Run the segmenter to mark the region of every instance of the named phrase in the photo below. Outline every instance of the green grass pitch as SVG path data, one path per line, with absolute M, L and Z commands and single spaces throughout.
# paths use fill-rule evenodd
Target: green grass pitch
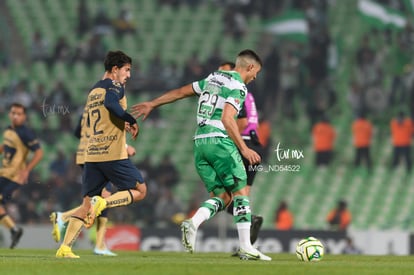
M 374 256 L 352 255 L 325 255 L 321 262 L 307 263 L 298 261 L 294 254 L 268 254 L 274 259 L 270 262 L 258 261 L 243 261 L 231 256 L 227 253 L 200 253 L 190 254 L 182 252 L 119 252 L 117 257 L 94 256 L 90 250 L 73 250 L 82 258 L 78 259 L 58 259 L 54 257 L 55 250 L 13 249 L 0 249 L 0 273 L 6 275 L 47 274 L 60 275 L 69 274 L 73 275 L 82 274 L 90 275 L 95 274 L 105 275 L 110 274 L 154 274 L 158 275 L 175 274 L 206 274 L 210 275 L 233 274 L 241 275 L 246 274 L 251 275 L 274 274 L 356 274 L 360 275 L 367 274 L 414 274 L 414 256 Z

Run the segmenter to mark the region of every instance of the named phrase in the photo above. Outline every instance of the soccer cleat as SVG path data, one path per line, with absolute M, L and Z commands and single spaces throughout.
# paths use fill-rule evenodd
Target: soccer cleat
M 241 260 L 256 260 L 271 261 L 271 259 L 270 257 L 265 255 L 256 249 L 255 248 L 251 248 L 253 249 L 248 251 L 247 250 L 239 249 L 239 256 Z
M 63 238 L 65 234 L 66 230 L 66 226 L 62 219 L 62 213 L 60 212 L 52 212 L 49 217 L 50 217 L 50 221 L 52 222 L 53 227 L 52 232 L 52 236 L 55 241 L 56 242 L 60 242 L 61 238 Z
M 181 225 L 182 237 L 182 243 L 187 252 L 193 253 L 195 249 L 195 245 L 197 229 L 194 226 L 190 218 L 189 220 L 184 220 Z
M 254 244 L 256 241 L 258 237 L 259 232 L 263 222 L 263 217 L 254 215 L 252 215 L 252 218 L 250 232 L 250 240 L 251 244 Z
M 12 230 L 11 233 L 11 240 L 10 249 L 12 249 L 17 245 L 20 240 L 21 237 L 23 233 L 23 229 L 21 228 L 17 228 L 16 230 Z
M 93 224 L 96 217 L 98 217 L 101 213 L 106 207 L 107 203 L 105 199 L 99 196 L 93 196 L 91 200 L 91 209 L 87 216 L 85 220 L 85 226 L 86 228 L 90 228 Z
M 98 255 L 107 256 L 118 256 L 116 255 L 118 254 L 114 253 L 107 248 L 102 250 L 100 249 L 95 248 L 94 250 L 94 254 Z
M 67 246 L 62 244 L 59 248 L 56 253 L 56 258 L 80 258 L 79 256 L 74 254 L 69 246 Z

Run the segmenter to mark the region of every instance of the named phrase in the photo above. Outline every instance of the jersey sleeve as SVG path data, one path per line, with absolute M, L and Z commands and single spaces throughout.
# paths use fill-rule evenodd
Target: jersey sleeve
M 228 96 L 225 101 L 225 102 L 231 104 L 239 113 L 241 109 L 246 97 L 247 92 L 241 89 L 233 89 L 235 90 L 231 90 Z
M 112 85 L 112 86 L 107 87 L 105 96 L 104 105 L 109 111 L 109 112 L 127 122 L 131 125 L 135 124 L 136 123 L 136 119 L 122 108 L 123 107 L 119 104 L 119 100 L 124 96 L 123 87 L 119 88 Z
M 244 102 L 241 109 L 240 110 L 238 115 L 237 118 L 247 118 L 247 113 L 246 106 L 245 102 Z
M 29 128 L 27 127 L 21 127 L 17 132 L 20 138 L 25 145 L 26 146 L 32 151 L 35 151 L 40 148 L 40 144 L 35 133 Z
M 199 81 L 197 81 L 192 83 L 193 90 L 197 96 L 200 96 L 201 95 L 203 90 L 202 89 L 203 80 Z

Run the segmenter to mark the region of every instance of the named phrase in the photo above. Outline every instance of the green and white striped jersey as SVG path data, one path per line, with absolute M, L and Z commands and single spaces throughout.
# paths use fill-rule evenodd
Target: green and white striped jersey
M 228 137 L 228 135 L 221 120 L 223 109 L 226 103 L 232 104 L 237 111 L 239 112 L 246 97 L 247 91 L 246 85 L 243 82 L 239 73 L 234 71 L 215 71 L 206 78 L 202 80 L 192 83 L 193 89 L 199 97 L 197 112 L 197 122 L 198 126 L 195 133 L 194 139 L 209 137 Z

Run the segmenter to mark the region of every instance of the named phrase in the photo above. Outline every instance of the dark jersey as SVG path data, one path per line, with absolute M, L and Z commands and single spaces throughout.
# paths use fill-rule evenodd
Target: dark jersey
M 86 104 L 87 114 L 86 121 L 88 129 L 87 132 L 89 135 L 86 146 L 85 162 L 102 162 L 116 160 L 127 159 L 128 157 L 125 149 L 126 139 L 125 122 L 132 124 L 136 122 L 134 118 L 125 111 L 127 107 L 127 100 L 124 94 L 124 89 L 120 84 L 115 82 L 110 79 L 106 79 L 97 82 L 90 92 Z
M 27 158 L 29 152 L 38 150 L 40 146 L 39 142 L 34 132 L 26 126 L 23 125 L 15 128 L 13 128 L 10 126 L 4 131 L 3 136 L 3 141 L 4 149 L 3 153 L 2 166 L 0 169 L 0 176 L 8 179 L 15 182 L 18 180 L 19 174 L 20 171 L 26 168 L 26 164 Z

